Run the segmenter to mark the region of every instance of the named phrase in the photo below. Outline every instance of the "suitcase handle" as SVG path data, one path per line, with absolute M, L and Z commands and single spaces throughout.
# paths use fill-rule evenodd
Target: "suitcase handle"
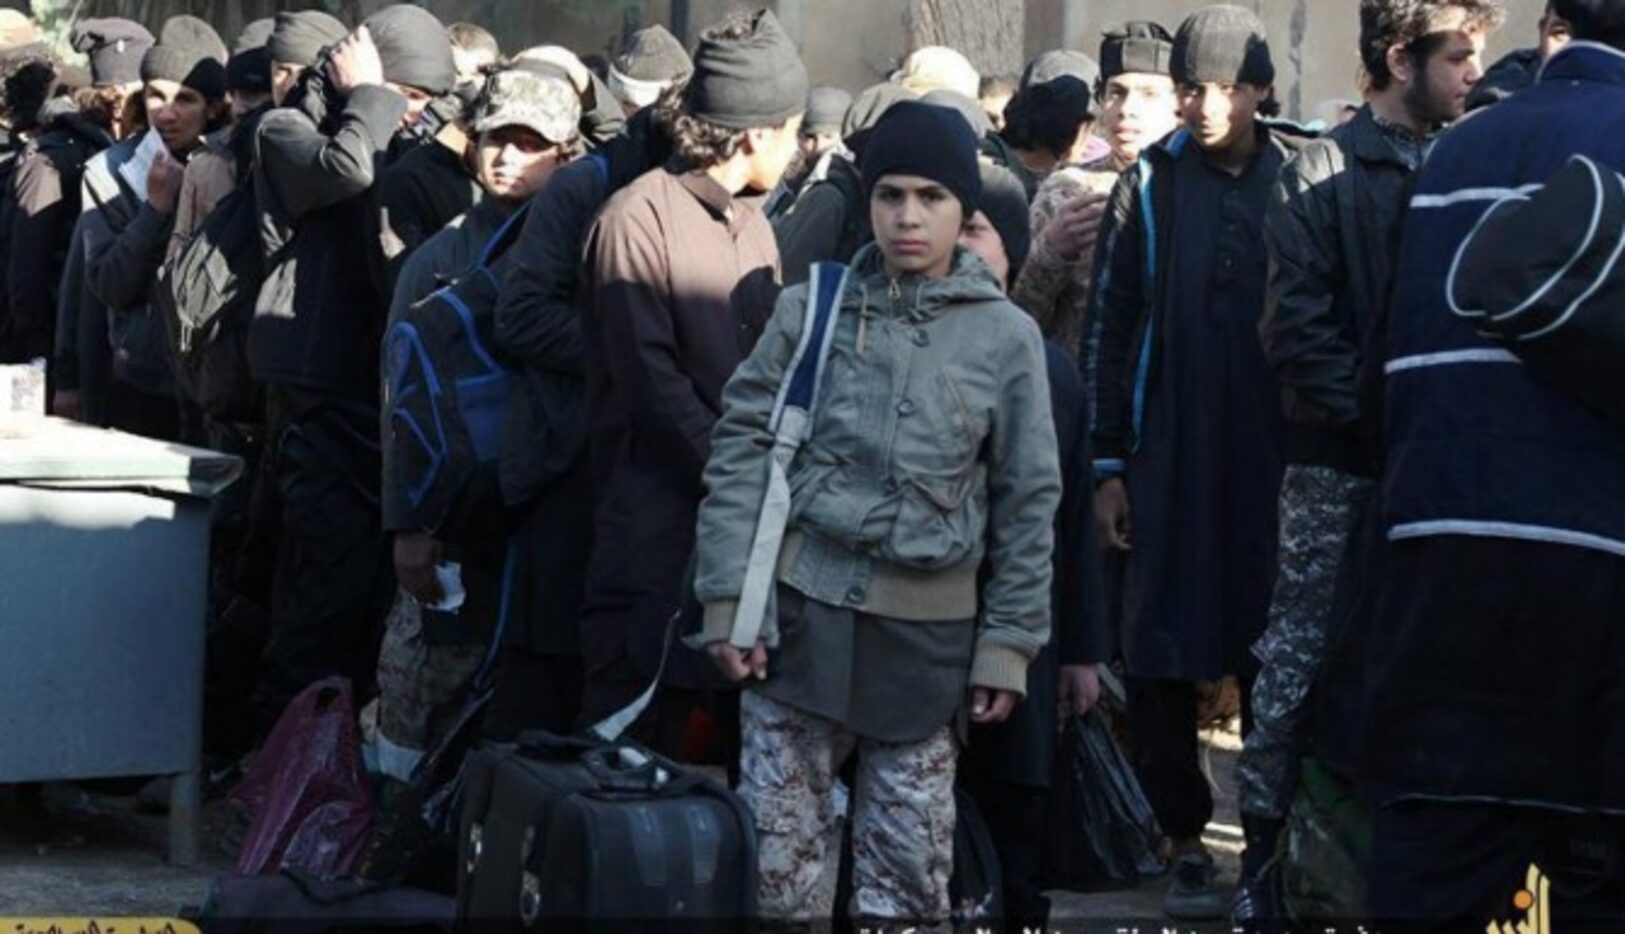
M 580 760 L 589 773 L 600 782 L 604 793 L 667 796 L 680 796 L 690 793 L 704 781 L 704 776 L 696 773 L 675 773 L 660 761 L 631 746 L 618 745 L 594 748 L 583 753 Z

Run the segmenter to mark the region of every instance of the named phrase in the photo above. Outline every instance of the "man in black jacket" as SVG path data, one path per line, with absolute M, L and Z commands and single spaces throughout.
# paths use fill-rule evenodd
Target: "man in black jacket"
M 17 165 L 7 181 L 5 222 L 5 254 L 8 322 L 0 327 L 0 361 L 14 363 L 51 355 L 54 344 L 58 290 L 75 222 L 80 215 L 80 185 L 85 165 L 93 156 L 114 143 L 106 126 L 81 111 L 65 96 L 46 102 L 38 116 L 41 132 L 19 155 Z
M 413 433 L 391 417 L 384 430 L 383 518 L 385 530 L 393 535 L 394 568 L 404 595 L 391 615 L 379 660 L 379 723 L 380 771 L 406 782 L 423 754 L 434 747 L 465 701 L 480 670 L 487 665 L 493 637 L 519 624 L 523 603 L 502 597 L 506 590 L 529 583 L 505 560 L 510 551 L 511 512 L 497 494 L 495 472 L 482 470 L 453 496 L 414 501 L 407 491 L 418 478 L 401 470 L 420 446 Z M 495 281 L 503 278 L 514 254 L 511 247 L 497 247 L 492 240 L 514 223 L 513 214 L 548 184 L 553 174 L 579 154 L 580 98 L 565 73 L 553 66 L 528 63 L 489 73 L 470 114 L 470 160 L 476 164 L 486 199 L 417 249 L 402 271 L 391 311 L 392 326 L 411 308 L 451 280 L 462 280 L 456 291 L 474 305 L 486 280 L 472 266 L 483 261 Z M 449 559 L 461 565 L 466 604 L 453 613 L 430 609 L 445 598 L 435 568 Z M 526 687 L 538 694 L 552 689 L 532 682 Z M 430 343 L 431 354 L 446 350 Z
M 1378 349 L 1410 180 L 1440 128 L 1459 117 L 1482 72 L 1479 58 L 1486 32 L 1497 20 L 1500 8 L 1489 0 L 1363 0 L 1360 49 L 1373 90 L 1356 117 L 1306 147 L 1281 170 L 1264 231 L 1271 258 L 1269 295 L 1259 333 L 1282 388 L 1288 424 L 1286 469 L 1280 501 L 1281 541 L 1280 567 L 1267 630 L 1253 650 L 1262 664 L 1252 700 L 1253 725 L 1237 768 L 1247 852 L 1235 909 L 1239 920 L 1262 918 L 1263 872 L 1296 789 L 1302 713 L 1325 654 L 1340 566 L 1373 495 L 1379 459 L 1371 444 L 1380 415 L 1361 402 L 1366 362 L 1382 358 Z
M 93 158 L 84 171 L 84 212 L 77 230 L 83 246 L 85 299 L 80 306 L 81 374 L 95 366 L 96 353 L 85 353 L 90 339 L 103 334 L 112 350 L 110 364 L 113 383 L 107 410 L 112 427 L 167 440 L 181 439 L 181 409 L 171 368 L 164 326 L 152 304 L 153 286 L 167 249 L 185 163 L 203 145 L 205 135 L 223 124 L 228 114 L 224 44 L 211 27 L 194 17 L 180 16 L 166 21 L 157 44 L 145 54 L 141 65 L 143 105 L 151 128 L 144 135 L 124 140 Z M 142 153 L 154 154 L 144 167 Z
M 500 476 L 504 501 L 523 513 L 519 535 L 523 550 L 521 609 L 503 647 L 493 704 L 486 721 L 486 733 L 501 740 L 530 727 L 568 733 L 576 721 L 582 683 L 578 622 L 593 531 L 592 484 L 587 465 L 586 353 L 581 324 L 582 248 L 591 225 L 610 196 L 669 157 L 672 144 L 647 107 L 631 116 L 622 134 L 591 155 L 557 171 L 531 205 L 520 239 L 509 252 L 508 271 L 497 315 L 497 342 L 522 363 L 523 377 L 514 398 Z
M 455 81 L 455 65 L 443 25 L 423 9 L 397 4 L 374 15 L 333 50 L 328 61 L 307 73 L 284 106 L 265 116 L 258 133 L 260 158 L 252 176 L 269 267 L 247 343 L 250 366 L 270 390 L 271 472 L 279 499 L 280 534 L 271 627 L 256 704 L 262 727 L 271 724 L 288 700 L 312 681 L 336 673 L 352 678 L 361 697 L 370 694 L 383 620 L 393 593 L 390 559 L 379 513 L 379 348 L 387 305 L 366 274 L 365 218 L 371 206 L 370 191 L 391 143 L 411 126 L 433 97 Z

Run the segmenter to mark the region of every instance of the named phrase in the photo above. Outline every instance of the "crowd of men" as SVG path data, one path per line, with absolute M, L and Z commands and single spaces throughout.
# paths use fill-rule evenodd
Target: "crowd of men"
M 1462 240 L 1493 200 L 1537 187 L 1576 153 L 1625 172 L 1625 2 L 1551 0 L 1536 46 L 1485 71 L 1483 46 L 1505 17 L 1498 0 L 1360 0 L 1358 97 L 1315 131 L 1277 119 L 1275 56 L 1253 11 L 1210 6 L 1175 24 L 1134 21 L 1106 32 L 1095 55 L 1047 51 L 1016 76 L 981 75 L 957 50 L 925 47 L 861 94 L 810 84 L 797 47 L 770 12 L 733 13 L 686 48 L 658 25 L 638 31 L 612 61 L 546 45 L 505 57 L 490 33 L 402 3 L 350 27 L 319 11 L 291 12 L 249 25 L 230 47 L 202 20 L 82 20 L 70 39 L 89 71 L 55 61 L 26 17 L 0 10 L 5 162 L 0 169 L 0 362 L 47 359 L 55 415 L 243 455 L 251 477 L 218 505 L 211 579 L 207 751 L 222 763 L 242 758 L 307 684 L 338 674 L 378 701 L 379 768 L 401 784 L 443 737 L 471 692 L 494 684 L 484 734 L 580 731 L 622 711 L 659 682 L 630 735 L 673 759 L 725 763 L 757 819 L 764 916 L 947 920 L 957 782 L 987 819 L 1000 854 L 1007 919 L 1045 923 L 1042 867 L 1060 723 L 1097 705 L 1107 666 L 1124 674 L 1128 752 L 1168 844 L 1170 918 L 1277 918 L 1285 880 L 1335 864 L 1330 913 L 1451 923 L 1504 917 L 1532 862 L 1556 879 L 1561 912 L 1619 922 L 1625 904 L 1625 435 L 1453 315 L 1445 281 Z M 476 265 L 489 282 L 495 363 L 512 378 L 495 465 L 440 497 L 417 486 L 422 426 L 390 415 L 400 348 L 385 332 Z M 1202 837 L 1215 809 L 1197 742 L 1201 687 L 1231 676 L 1241 685 L 1243 869 L 1232 895 Z M 803 420 L 786 420 L 810 301 L 833 288 L 835 316 Z M 826 868 L 838 859 L 837 781 L 852 785 L 852 903 L 836 907 Z M 1330 864 L 1283 842 L 1305 809 L 1347 832 Z M 226 282 L 244 291 L 246 312 L 198 332 L 184 325 Z M 776 510 L 783 544 L 763 556 L 759 531 Z M 1327 818 L 1333 800 L 1359 801 L 1346 827 Z

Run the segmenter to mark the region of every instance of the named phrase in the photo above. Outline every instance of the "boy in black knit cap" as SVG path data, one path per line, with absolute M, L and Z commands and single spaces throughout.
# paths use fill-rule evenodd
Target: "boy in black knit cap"
M 965 219 L 974 213 L 982 187 L 974 136 L 958 113 L 912 101 L 888 110 L 864 150 L 863 167 L 876 243 L 860 251 L 842 286 L 815 278 L 814 288 L 839 288 L 827 363 L 808 415 L 808 439 L 792 458 L 775 454 L 774 403 L 796 350 L 811 289 L 786 291 L 764 336 L 727 386 L 705 476 L 707 496 L 700 510 L 696 592 L 705 607 L 704 642 L 727 677 L 748 685 L 741 703 L 743 743 L 740 790 L 756 815 L 760 844 L 760 911 L 768 919 L 806 921 L 830 917 L 834 893 L 823 886 L 836 817 L 830 798 L 836 772 L 855 749 L 858 759 L 853 818 L 853 918 L 940 924 L 950 916 L 948 889 L 954 823 L 955 725 L 963 713 L 983 725 L 1007 720 L 1027 687 L 1027 667 L 1049 637 L 1052 528 L 1061 489 L 1043 348 L 1036 326 L 1012 304 L 983 260 L 956 245 Z M 758 523 L 787 518 L 781 551 L 768 566 L 752 546 Z M 768 496 L 770 459 L 788 476 L 789 502 Z
M 1267 258 L 1261 246 L 1264 213 L 1282 166 L 1298 144 L 1258 118 L 1272 109 L 1274 69 L 1263 25 L 1249 9 L 1214 5 L 1191 14 L 1177 31 L 1170 57 L 1185 126 L 1148 149 L 1114 189 L 1106 229 L 1112 232 L 1097 248 L 1085 371 L 1094 408 L 1098 528 L 1106 544 L 1127 556 L 1123 645 L 1136 770 L 1163 829 L 1174 840 L 1174 878 L 1163 907 L 1171 917 L 1192 920 L 1222 917 L 1227 907 L 1201 836 L 1214 808 L 1211 790 L 1198 761 L 1197 683 L 1237 675 L 1245 698 L 1257 665 L 1249 650 L 1264 628 L 1275 568 L 1278 497 L 1283 468 L 1284 427 L 1278 385 L 1264 357 L 1257 327 L 1265 305 Z

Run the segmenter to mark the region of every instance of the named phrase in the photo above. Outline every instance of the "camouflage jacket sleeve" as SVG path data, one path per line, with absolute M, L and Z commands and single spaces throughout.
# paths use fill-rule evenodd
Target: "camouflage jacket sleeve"
M 1073 275 L 1072 264 L 1054 253 L 1043 234 L 1066 202 L 1070 192 L 1058 175 L 1045 181 L 1035 196 L 1030 215 L 1031 231 L 1031 248 L 1025 264 L 1019 275 L 1013 294 L 1016 303 L 1034 317 L 1045 334 L 1051 333 L 1063 294 Z

